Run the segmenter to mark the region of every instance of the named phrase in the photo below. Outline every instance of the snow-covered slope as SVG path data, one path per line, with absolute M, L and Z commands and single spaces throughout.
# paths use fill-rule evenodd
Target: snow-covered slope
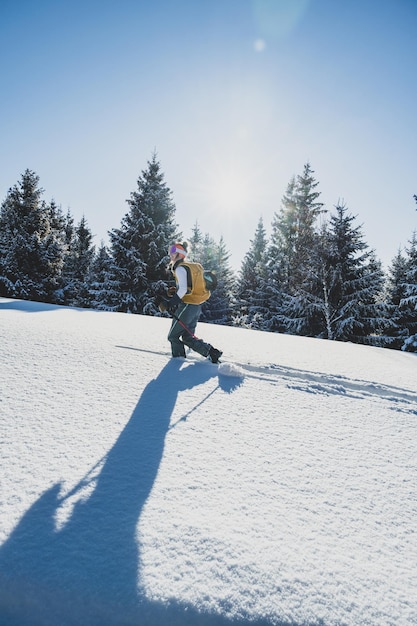
M 117 626 L 255 625 L 406 626 L 417 624 L 417 362 L 415 355 L 374 348 L 202 324 L 196 330 L 206 340 L 223 349 L 225 360 L 245 365 L 244 376 L 224 376 L 221 369 L 197 357 L 185 361 L 171 360 L 166 339 L 170 320 L 79 310 L 0 298 L 0 332 L 2 352 L 0 414 L 0 625 L 5 626 Z

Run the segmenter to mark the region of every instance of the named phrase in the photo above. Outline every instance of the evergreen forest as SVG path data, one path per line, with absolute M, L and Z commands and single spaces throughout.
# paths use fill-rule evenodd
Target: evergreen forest
M 417 352 L 417 234 L 413 232 L 405 249 L 399 249 L 386 274 L 373 250 L 367 245 L 360 226 L 345 204 L 339 203 L 330 213 L 320 201 L 319 184 L 309 163 L 305 164 L 302 173 L 291 179 L 278 209 L 274 214 L 269 238 L 261 216 L 237 275 L 231 268 L 227 244 L 222 238 L 216 242 L 209 233 L 203 233 L 196 221 L 191 233 L 184 234 L 176 222 L 176 207 L 157 156 L 153 154 L 138 178 L 136 187 L 127 201 L 128 208 L 119 226 L 109 231 L 109 243 L 96 247 L 86 217 L 76 224 L 70 212 L 64 213 L 56 201 L 46 202 L 38 174 L 28 169 L 8 192 L 0 208 L 0 296 L 108 311 L 163 316 L 156 305 L 158 295 L 164 294 L 172 279 L 168 268 L 168 249 L 171 242 L 187 240 L 190 244 L 190 257 L 216 273 L 218 283 L 210 298 L 203 306 L 201 321 L 268 331 L 364 344 L 413 352 Z

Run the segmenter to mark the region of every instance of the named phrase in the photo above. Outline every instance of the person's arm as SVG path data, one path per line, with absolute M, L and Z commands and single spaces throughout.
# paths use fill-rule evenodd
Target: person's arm
M 175 271 L 178 283 L 177 296 L 182 299 L 182 298 L 187 292 L 187 272 L 185 268 L 180 266 L 178 267 L 177 267 Z
M 176 280 L 177 284 L 177 291 L 173 293 L 173 296 L 168 294 L 168 298 L 164 300 L 165 309 L 170 314 L 175 316 L 175 312 L 177 308 L 182 302 L 182 297 L 186 294 L 187 290 L 187 273 L 185 267 L 177 267 L 175 271 Z M 170 287 L 169 291 L 172 289 Z

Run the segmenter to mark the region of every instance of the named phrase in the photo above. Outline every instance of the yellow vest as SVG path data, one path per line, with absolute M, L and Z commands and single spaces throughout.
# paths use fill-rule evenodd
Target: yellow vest
M 175 267 L 181 266 L 185 268 L 187 273 L 187 293 L 182 298 L 183 302 L 190 304 L 201 304 L 210 298 L 210 292 L 207 288 L 204 278 L 204 271 L 202 265 L 198 263 L 182 261 Z

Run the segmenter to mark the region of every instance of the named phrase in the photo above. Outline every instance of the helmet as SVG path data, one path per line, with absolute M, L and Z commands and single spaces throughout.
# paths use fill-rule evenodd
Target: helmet
M 178 254 L 182 256 L 184 259 L 187 255 L 187 249 L 186 244 L 176 243 L 169 247 L 169 254 Z

